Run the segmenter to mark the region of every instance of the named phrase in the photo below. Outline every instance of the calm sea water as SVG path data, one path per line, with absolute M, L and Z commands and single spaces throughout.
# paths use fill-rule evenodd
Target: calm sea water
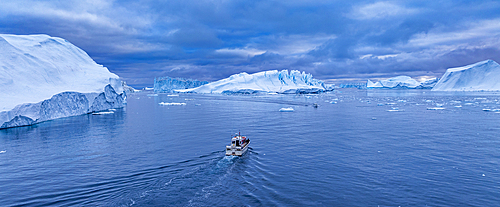
M 500 108 L 500 95 L 493 93 L 435 93 L 423 90 L 389 91 L 340 90 L 333 93 L 317 95 L 202 95 L 190 94 L 149 96 L 145 93 L 129 95 L 127 108 L 117 110 L 114 114 L 77 116 L 46 122 L 35 126 L 0 130 L 0 206 L 500 206 L 500 115 L 495 109 Z M 223 152 L 232 135 L 238 131 L 252 139 L 251 148 L 243 157 L 226 157 Z M 160 102 L 187 103 L 183 106 L 160 106 Z M 293 107 L 295 112 L 278 112 L 281 107 Z M 319 108 L 312 107 L 311 103 L 319 103 Z M 445 109 L 427 110 L 436 107 Z

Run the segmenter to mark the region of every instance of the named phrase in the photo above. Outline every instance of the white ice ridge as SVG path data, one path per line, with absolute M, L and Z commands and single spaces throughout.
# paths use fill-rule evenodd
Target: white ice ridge
M 125 98 L 122 83 L 118 76 L 112 73 L 105 67 L 96 63 L 87 53 L 64 39 L 45 35 L 16 35 L 0 34 L 0 128 L 11 127 L 22 125 L 28 125 L 42 121 L 57 118 L 104 110 L 121 106 Z
M 383 80 L 376 82 L 375 83 L 369 80 L 367 82 L 367 88 L 378 88 L 399 89 L 429 89 L 431 88 L 437 83 L 438 79 L 434 78 L 420 82 L 408 76 L 399 76 L 391 78 L 384 80 Z
M 500 65 L 492 60 L 486 60 L 477 63 L 461 67 L 447 69 L 445 73 L 439 81 L 432 90 L 435 91 L 500 91 Z
M 313 79 L 311 74 L 302 73 L 296 70 L 291 70 L 289 73 L 287 69 L 281 71 L 275 70 L 268 71 L 265 71 L 252 74 L 242 73 L 236 74 L 224 79 L 206 84 L 195 88 L 174 91 L 181 92 L 210 93 L 254 93 L 263 92 L 270 93 L 268 92 L 285 93 L 318 93 L 327 90 L 323 81 Z

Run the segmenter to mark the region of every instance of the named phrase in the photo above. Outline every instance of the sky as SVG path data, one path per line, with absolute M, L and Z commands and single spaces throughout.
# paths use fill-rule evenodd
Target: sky
M 240 72 L 252 73 L 267 70 L 298 70 L 310 73 L 317 79 L 330 83 L 353 82 L 364 82 L 368 79 L 376 80 L 401 75 L 407 75 L 420 80 L 431 77 L 440 77 L 447 68 L 462 66 L 488 59 L 500 62 L 500 1 L 420 0 L 391 1 L 291 0 L 282 1 L 264 0 L 125 0 L 121 1 L 89 0 L 0 0 L 0 33 L 21 35 L 30 34 L 47 34 L 51 36 L 64 38 L 85 51 L 99 64 L 103 65 L 126 81 L 129 85 L 139 88 L 153 85 L 153 78 L 162 76 L 179 77 L 210 81 L 218 80 Z

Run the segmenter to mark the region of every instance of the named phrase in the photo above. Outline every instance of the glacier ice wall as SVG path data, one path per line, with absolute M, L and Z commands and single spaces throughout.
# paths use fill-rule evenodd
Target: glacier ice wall
M 32 104 L 31 103 L 18 105 L 13 110 L 0 112 L 0 129 L 14 127 L 31 125 L 45 121 L 60 118 L 90 113 L 115 108 L 122 108 L 126 99 L 126 93 L 117 94 L 113 87 L 111 85 L 107 85 L 102 93 L 90 93 L 68 92 L 64 92 L 57 94 L 46 100 Z
M 29 125 L 58 118 L 83 114 L 106 109 L 123 107 L 126 97 L 122 82 L 117 75 L 112 73 L 106 68 L 98 64 L 81 49 L 63 39 L 46 35 L 14 35 L 0 34 L 0 128 L 5 128 Z
M 486 60 L 477 63 L 461 67 L 447 69 L 447 70 L 440 80 L 437 83 L 432 90 L 435 91 L 500 91 L 500 65 L 492 60 Z
M 290 70 L 292 71 L 284 70 L 280 71 L 276 70 L 272 70 L 268 71 L 265 71 L 252 74 L 242 73 L 232 75 L 228 78 L 206 84 L 195 88 L 179 90 L 174 91 L 181 92 L 208 93 L 242 93 L 247 94 L 263 92 L 290 93 L 318 93 L 326 90 L 324 82 L 313 78 L 311 74 L 307 74 L 296 70 Z
M 408 76 L 398 76 L 396 77 L 391 78 L 384 80 L 383 80 L 376 82 L 375 83 L 369 80 L 367 81 L 366 88 L 375 88 L 396 89 L 429 89 L 433 87 L 437 82 L 438 80 L 437 78 L 433 78 L 422 82 L 418 82 L 418 81 Z
M 167 76 L 165 77 L 154 78 L 154 92 L 161 93 L 170 93 L 177 89 L 186 89 L 198 87 L 202 85 L 208 84 L 208 82 L 206 81 L 200 81 L 191 79 L 177 78 L 172 78 Z

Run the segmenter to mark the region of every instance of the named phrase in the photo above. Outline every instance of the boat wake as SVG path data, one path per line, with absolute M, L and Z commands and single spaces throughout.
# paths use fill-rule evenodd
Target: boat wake
M 220 205 L 219 200 L 211 197 L 229 193 L 236 195 L 234 189 L 226 189 L 226 187 L 237 178 L 244 167 L 238 165 L 245 164 L 244 160 L 248 155 L 242 157 L 232 156 L 225 156 L 223 151 L 217 151 L 209 154 L 200 156 L 197 158 L 180 162 L 174 165 L 166 166 L 160 170 L 164 171 L 156 174 L 156 181 L 152 182 L 145 188 L 137 189 L 140 193 L 131 193 L 127 196 L 123 196 L 121 202 L 112 204 L 118 206 L 151 206 L 164 205 L 169 206 L 174 205 L 178 206 L 180 204 L 190 206 L 209 206 Z

